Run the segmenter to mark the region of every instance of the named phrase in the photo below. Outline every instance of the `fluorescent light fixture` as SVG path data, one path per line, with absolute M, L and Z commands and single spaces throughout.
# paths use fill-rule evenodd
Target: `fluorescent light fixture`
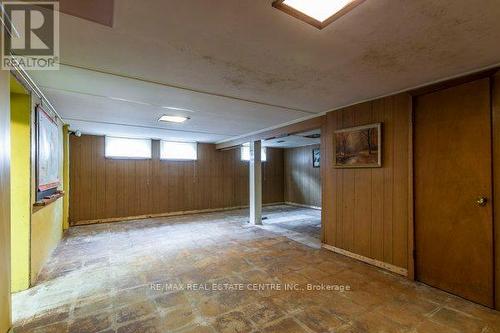
M 342 16 L 365 0 L 276 0 L 273 4 L 273 6 L 295 17 L 320 29 L 325 27 L 332 22 Z
M 338 12 L 352 2 L 352 0 L 284 0 L 283 4 L 293 8 L 315 19 L 320 22 L 323 22 Z
M 174 116 L 164 115 L 158 120 L 161 122 L 167 122 L 178 123 L 182 123 L 190 119 L 189 117 L 181 116 Z

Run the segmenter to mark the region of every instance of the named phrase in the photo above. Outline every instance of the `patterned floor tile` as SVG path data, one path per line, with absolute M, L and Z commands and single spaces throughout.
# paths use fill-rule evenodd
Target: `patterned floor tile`
M 350 332 L 405 332 L 496 333 L 500 331 L 500 313 L 471 303 L 457 297 L 317 247 L 306 240 L 319 237 L 320 211 L 287 206 L 277 206 L 264 208 L 265 222 L 271 229 L 247 225 L 247 211 L 243 210 L 78 227 L 69 229 L 42 271 L 33 289 L 13 295 L 15 333 L 135 333 L 193 333 Z

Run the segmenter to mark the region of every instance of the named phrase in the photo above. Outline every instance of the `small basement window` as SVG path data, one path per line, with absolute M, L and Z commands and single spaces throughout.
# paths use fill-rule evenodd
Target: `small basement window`
M 152 141 L 148 139 L 118 138 L 119 137 L 105 137 L 105 157 L 115 159 L 152 159 Z
M 160 158 L 163 160 L 197 160 L 197 142 L 192 143 L 188 142 L 179 142 L 161 141 L 160 150 Z
M 250 145 L 248 144 L 243 144 L 241 148 L 241 161 L 250 161 Z M 261 150 L 261 160 L 262 162 L 266 162 L 267 160 L 267 151 L 265 147 L 262 147 Z

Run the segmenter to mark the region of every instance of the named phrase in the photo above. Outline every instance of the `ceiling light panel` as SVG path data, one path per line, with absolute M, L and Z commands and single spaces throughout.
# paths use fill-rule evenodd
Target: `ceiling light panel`
M 274 7 L 279 9 L 290 15 L 295 17 L 320 29 L 322 29 L 363 2 L 365 0 L 278 0 L 273 3 Z
M 286 0 L 282 3 L 293 8 L 321 22 L 323 22 L 338 12 L 353 1 L 351 0 Z
M 164 115 L 158 120 L 161 122 L 181 123 L 182 123 L 188 120 L 189 119 L 188 117 L 180 116 L 174 116 Z

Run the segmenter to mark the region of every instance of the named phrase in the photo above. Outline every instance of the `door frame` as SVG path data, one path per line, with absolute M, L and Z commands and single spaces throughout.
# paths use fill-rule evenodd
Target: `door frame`
M 500 207 L 500 181 L 495 181 L 500 178 L 500 68 L 480 72 L 439 83 L 426 87 L 411 91 L 412 101 L 409 118 L 411 123 L 409 137 L 409 185 L 409 198 L 408 206 L 409 210 L 408 233 L 408 279 L 416 281 L 415 262 L 416 262 L 415 213 L 415 203 L 414 199 L 415 195 L 414 185 L 415 181 L 414 166 L 415 162 L 414 153 L 414 132 L 415 102 L 417 97 L 429 93 L 457 86 L 465 83 L 474 81 L 485 78 L 490 78 L 490 107 L 492 138 L 492 183 L 493 224 L 493 273 L 494 309 L 500 310 L 500 209 L 495 209 L 495 207 Z
M 500 181 L 500 69 L 490 76 L 490 86 L 491 92 L 490 96 L 491 100 L 492 138 L 492 160 L 493 197 L 492 201 L 493 205 L 493 232 L 494 252 L 493 256 L 494 260 L 494 305 L 495 309 L 500 310 L 500 208 Z

